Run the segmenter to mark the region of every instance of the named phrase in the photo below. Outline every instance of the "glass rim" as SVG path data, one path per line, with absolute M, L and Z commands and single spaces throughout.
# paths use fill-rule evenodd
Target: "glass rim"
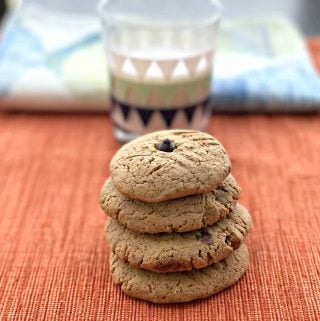
M 154 17 L 150 18 L 132 14 L 129 16 L 125 14 L 117 13 L 106 13 L 105 9 L 108 4 L 110 0 L 101 0 L 98 4 L 96 9 L 101 19 L 111 24 L 116 25 L 120 25 L 125 27 L 136 28 L 156 29 L 159 28 L 169 28 L 176 29 L 190 27 L 194 29 L 201 28 L 206 28 L 216 24 L 220 21 L 223 12 L 221 4 L 219 0 L 207 0 L 212 2 L 215 6 L 216 12 L 209 17 L 191 21 L 184 20 L 178 21 L 173 21 Z

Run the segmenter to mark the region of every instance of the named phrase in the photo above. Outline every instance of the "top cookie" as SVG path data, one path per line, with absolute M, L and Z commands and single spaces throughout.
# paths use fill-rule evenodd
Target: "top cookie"
M 110 171 L 113 182 L 119 191 L 130 198 L 148 202 L 159 202 L 182 197 L 194 194 L 206 193 L 211 191 L 217 187 L 227 176 L 230 172 L 231 168 L 230 160 L 223 146 L 213 137 L 205 133 L 188 130 L 169 130 L 152 133 L 141 137 L 125 145 L 116 153 L 111 162 L 110 167 Z

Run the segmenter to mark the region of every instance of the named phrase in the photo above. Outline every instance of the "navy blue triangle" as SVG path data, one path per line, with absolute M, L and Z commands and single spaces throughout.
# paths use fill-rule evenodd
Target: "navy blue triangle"
M 124 119 L 127 120 L 129 116 L 129 114 L 131 110 L 129 106 L 125 104 L 121 103 L 118 103 L 121 109 Z
M 160 112 L 167 126 L 170 127 L 175 115 L 177 111 L 176 109 L 173 109 L 169 110 L 160 110 Z
M 189 107 L 185 109 L 184 110 L 186 116 L 189 123 L 189 125 L 192 121 L 195 111 L 197 106 L 193 106 Z
M 145 126 L 147 126 L 150 119 L 154 111 L 154 110 L 143 109 L 137 108 L 137 110 Z

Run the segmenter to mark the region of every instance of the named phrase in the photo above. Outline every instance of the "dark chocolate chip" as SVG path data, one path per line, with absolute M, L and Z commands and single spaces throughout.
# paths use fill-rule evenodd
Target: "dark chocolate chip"
M 176 149 L 176 145 L 169 139 L 165 139 L 159 143 L 158 146 L 158 150 L 165 152 L 172 152 Z
M 198 230 L 195 234 L 198 241 L 199 240 L 204 243 L 208 245 L 211 245 L 213 243 L 212 236 L 208 231 L 207 229 L 200 229 L 202 230 Z
M 234 238 L 230 235 L 227 235 L 225 240 L 226 244 L 230 246 L 235 250 L 239 248 L 241 244 L 241 241 L 238 239 Z

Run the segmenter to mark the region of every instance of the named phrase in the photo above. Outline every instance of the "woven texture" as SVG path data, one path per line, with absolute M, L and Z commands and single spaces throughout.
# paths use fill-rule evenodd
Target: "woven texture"
M 320 255 L 320 151 L 320 116 L 214 116 L 210 125 L 210 133 L 220 139 L 227 149 L 233 162 L 233 173 L 243 188 L 241 202 L 252 212 L 254 228 L 248 238 L 251 259 L 249 271 L 235 286 L 209 299 L 190 303 L 160 306 L 127 297 L 112 283 L 108 269 L 108 252 L 104 238 L 104 216 L 98 205 L 99 190 L 108 174 L 108 163 L 118 147 L 112 137 L 111 123 L 108 118 L 95 115 L 47 115 L 1 114 L 0 119 L 0 216 L 0 320 L 155 320 L 159 321 L 182 320 L 318 320 L 320 313 L 320 290 L 319 277 Z
M 320 37 L 316 37 L 308 39 L 307 44 L 308 47 L 310 52 L 312 53 L 311 57 L 313 61 L 316 68 L 317 68 L 319 75 L 320 73 Z

